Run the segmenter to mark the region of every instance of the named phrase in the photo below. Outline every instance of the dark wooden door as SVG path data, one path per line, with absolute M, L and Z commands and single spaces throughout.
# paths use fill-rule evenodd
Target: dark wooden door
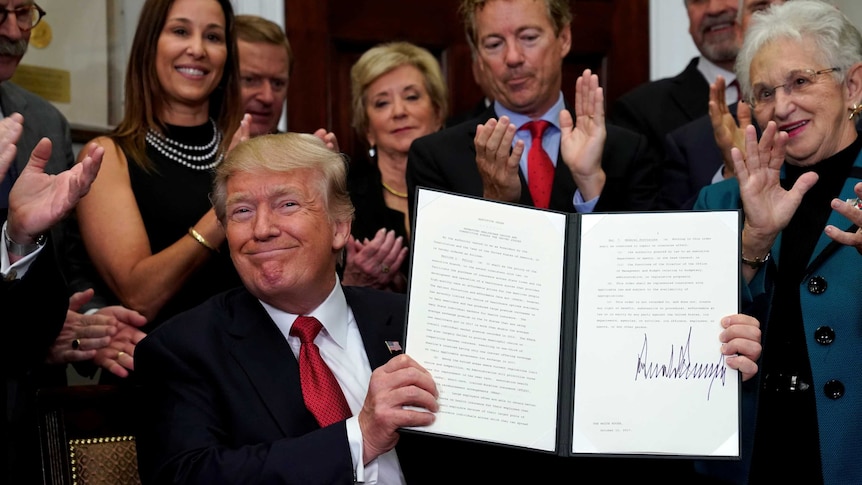
M 379 43 L 397 40 L 409 41 L 429 49 L 440 60 L 449 88 L 451 114 L 471 109 L 483 95 L 472 78 L 470 52 L 457 11 L 459 0 L 285 0 L 286 28 L 296 60 L 288 94 L 288 127 L 290 131 L 311 132 L 323 126 L 335 133 L 344 152 L 355 157 L 362 145 L 350 126 L 351 113 L 349 69 L 365 50 Z M 572 25 L 573 45 L 564 65 L 563 91 L 572 98 L 577 77 L 587 66 L 599 75 L 608 105 L 628 90 L 648 80 L 649 75 L 648 0 L 570 0 L 574 17 Z

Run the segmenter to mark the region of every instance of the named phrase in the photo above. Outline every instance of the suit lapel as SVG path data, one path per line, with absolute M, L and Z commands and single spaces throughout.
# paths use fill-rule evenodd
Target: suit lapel
M 296 424 L 290 417 L 293 409 L 304 408 L 297 361 L 285 338 L 259 302 L 249 293 L 244 291 L 237 297 L 236 312 L 226 330 L 231 356 L 252 383 L 264 405 L 285 435 L 295 434 L 297 429 L 310 425 L 317 426 L 312 415 L 308 412 L 309 423 Z M 272 365 L 276 361 L 281 365 Z
M 703 115 L 707 110 L 709 98 L 709 84 L 697 68 L 698 58 L 694 58 L 688 65 L 684 71 L 675 77 L 673 81 L 676 87 L 670 91 L 671 97 L 678 106 L 681 111 L 687 116 L 689 120 L 693 120 Z
M 348 304 L 352 310 L 363 340 L 364 345 L 371 369 L 373 370 L 384 364 L 396 354 L 390 352 L 386 345 L 387 341 L 401 342 L 403 338 L 404 318 L 403 309 L 382 306 L 377 298 L 367 298 L 367 295 L 361 295 L 353 288 L 346 286 L 344 291 Z

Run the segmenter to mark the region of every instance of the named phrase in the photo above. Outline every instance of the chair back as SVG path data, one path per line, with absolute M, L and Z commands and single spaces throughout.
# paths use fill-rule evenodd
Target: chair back
M 130 386 L 90 385 L 39 389 L 37 396 L 37 402 L 44 485 L 136 485 L 141 483 L 138 473 L 134 433 L 134 419 L 138 415 L 135 406 L 134 389 Z

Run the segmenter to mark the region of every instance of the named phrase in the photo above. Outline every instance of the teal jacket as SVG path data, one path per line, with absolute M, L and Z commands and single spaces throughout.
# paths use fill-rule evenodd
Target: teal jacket
M 832 241 L 824 232 L 820 237 L 808 265 L 820 258 L 810 274 L 800 283 L 799 290 L 807 349 L 813 375 L 824 484 L 847 483 L 862 483 L 862 255 L 852 246 L 841 246 L 825 258 L 821 256 Z M 752 379 L 744 385 L 743 399 L 742 460 L 738 462 L 720 462 L 698 463 L 700 471 L 739 483 L 746 483 L 751 463 L 759 379 Z M 742 309 L 767 323 L 772 305 L 782 304 L 772 301 L 773 282 L 771 276 L 781 263 L 779 256 L 782 239 L 780 233 L 771 250 L 771 259 L 748 285 L 743 285 Z M 729 179 L 702 189 L 694 206 L 696 210 L 737 209 L 742 207 L 737 179 Z M 843 185 L 839 198 L 844 200 L 857 197 L 852 188 L 862 180 L 862 154 L 854 161 L 854 171 Z M 820 344 L 815 339 L 815 331 L 822 326 L 831 327 L 836 334 L 831 344 Z M 853 223 L 833 210 L 827 222 L 843 230 L 849 228 Z M 834 389 L 835 381 L 842 383 L 845 391 L 841 397 L 830 397 L 824 388 Z M 808 290 L 813 277 L 826 284 L 826 289 L 819 294 Z

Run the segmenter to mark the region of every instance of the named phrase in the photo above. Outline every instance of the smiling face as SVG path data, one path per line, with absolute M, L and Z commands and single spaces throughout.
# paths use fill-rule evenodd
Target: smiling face
M 415 139 L 437 131 L 440 127 L 442 122 L 427 91 L 423 74 L 413 65 L 402 65 L 378 77 L 367 88 L 365 98 L 365 107 L 368 118 L 368 127 L 367 138 L 370 146 L 376 145 L 379 152 L 400 156 L 406 156 L 411 144 Z
M 0 82 L 10 79 L 14 74 L 20 61 L 27 49 L 31 33 L 31 30 L 24 31 L 19 28 L 14 15 L 10 13 L 0 27 L 0 70 Z M 0 0 L 0 8 L 4 8 L 7 10 L 14 10 L 19 8 L 33 5 L 33 0 Z
M 307 168 L 281 172 L 265 170 L 235 173 L 227 180 L 226 233 L 233 262 L 242 280 L 251 293 L 259 299 L 291 313 L 302 313 L 315 307 L 326 298 L 335 283 L 335 268 L 337 256 L 346 243 L 350 230 L 350 222 L 334 222 L 329 216 L 323 193 L 322 174 L 317 170 Z
M 252 116 L 250 128 L 251 136 L 275 132 L 283 111 L 287 94 L 289 75 L 289 62 L 287 52 L 283 46 L 262 42 L 250 42 L 239 40 L 238 47 L 240 66 L 240 82 L 244 111 Z
M 491 0 L 475 12 L 476 47 L 479 63 L 478 67 L 486 78 L 493 98 L 509 110 L 535 118 L 539 117 L 554 105 L 558 99 L 562 80 L 562 60 L 571 48 L 570 26 L 566 23 L 557 36 L 544 2 L 533 0 Z
M 156 73 L 165 95 L 165 104 L 170 108 L 179 105 L 199 106 L 207 104 L 210 95 L 218 85 L 222 77 L 227 56 L 227 50 L 224 12 L 216 0 L 176 0 L 169 10 L 164 27 L 159 37 L 156 58 Z
M 685 4 L 690 22 L 689 31 L 691 37 L 700 53 L 706 58 L 716 64 L 730 71 L 740 48 L 741 39 L 737 19 L 738 0 L 686 0 Z
M 769 121 L 774 121 L 779 129 L 788 133 L 789 137 L 786 150 L 787 162 L 799 166 L 813 165 L 846 147 L 857 137 L 854 123 L 848 120 L 848 108 L 859 95 L 857 81 L 859 68 L 850 68 L 846 74 L 848 80 L 843 84 L 839 83 L 831 73 L 816 75 L 810 84 L 789 94 L 782 88 L 775 89 L 771 102 L 755 104 L 753 111 L 759 126 L 765 127 Z M 771 89 L 787 83 L 789 72 L 811 69 L 817 71 L 834 67 L 822 64 L 822 55 L 812 42 L 781 38 L 766 44 L 752 59 L 750 71 L 752 89 L 755 93 L 764 88 Z

